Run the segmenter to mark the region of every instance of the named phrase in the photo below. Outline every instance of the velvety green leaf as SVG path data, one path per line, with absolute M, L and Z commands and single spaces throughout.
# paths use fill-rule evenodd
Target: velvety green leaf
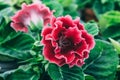
M 87 75 L 85 75 L 85 80 L 96 80 L 93 76 Z
M 109 38 L 112 44 L 115 48 L 118 53 L 119 55 L 120 53 L 120 43 L 110 38 Z
M 78 6 L 74 3 L 73 3 L 69 6 L 64 8 L 63 16 L 64 14 L 64 16 L 69 15 L 73 18 L 75 19 L 75 18 L 79 16 L 79 12 L 77 10 Z
M 62 67 L 60 67 L 54 64 L 49 64 L 48 68 L 48 72 L 49 74 L 52 79 L 53 80 L 84 80 L 84 75 L 81 68 L 75 66 L 75 67 L 70 68 L 66 65 L 65 65 Z
M 16 37 L 22 33 L 17 32 L 19 33 L 17 33 L 9 26 L 10 24 L 8 19 L 7 21 L 7 19 L 3 17 L 3 13 L 2 16 L 0 12 L 0 45 L 1 45 L 6 42 Z M 13 61 L 15 58 L 2 54 L 0 54 L 0 61 Z M 5 51 L 6 51 L 6 50 L 5 49 Z M 3 53 L 4 53 L 4 52 L 3 51 Z
M 120 23 L 120 15 L 119 17 L 120 13 L 119 11 L 110 11 L 102 15 L 101 16 L 99 22 L 100 27 L 101 31 L 103 31 L 109 27 L 111 27 L 111 25 L 114 25 Z
M 79 9 L 80 8 L 85 7 L 85 5 L 91 2 L 91 0 L 75 0 L 76 4 L 78 4 Z
M 1 76 L 0 79 L 0 80 L 4 80 Z
M 85 25 L 85 29 L 89 32 L 88 33 L 93 35 L 94 36 L 98 34 L 98 32 L 99 32 L 97 23 L 87 23 L 83 25 Z
M 14 7 L 18 9 L 19 8 L 21 7 L 22 3 L 31 4 L 32 2 L 32 0 L 12 0 L 11 2 L 13 6 L 14 4 Z
M 96 40 L 96 44 L 95 48 L 91 51 L 89 58 L 85 61 L 86 63 L 84 67 L 83 65 L 84 72 L 87 74 L 94 76 L 96 80 L 114 80 L 115 78 L 116 71 L 118 63 L 118 56 L 116 52 L 111 44 L 105 41 L 100 40 Z
M 106 29 L 102 32 L 101 33 L 104 38 L 111 38 L 109 37 L 113 38 L 120 37 L 120 23 L 118 24 L 112 25 Z
M 8 18 L 3 17 L 3 15 L 0 16 L 1 21 L 0 22 L 1 22 L 0 25 L 0 46 L 3 42 L 4 43 L 9 40 L 13 38 L 14 38 L 20 34 L 19 32 L 15 32 L 10 26 L 10 20 L 8 20 Z
M 36 73 L 33 69 L 33 66 L 31 65 L 23 65 L 21 66 L 17 69 L 5 72 L 6 73 L 1 73 L 0 76 L 5 80 L 38 80 L 40 76 L 40 72 L 39 68 L 37 72 Z
M 43 1 L 43 3 L 47 5 L 51 10 L 55 11 L 54 14 L 56 17 L 63 15 L 63 8 L 61 4 L 56 0 L 52 1 L 48 1 L 48 2 L 44 0 Z
M 6 8 L 0 11 L 0 13 L 4 16 L 6 16 L 9 18 L 14 15 L 14 11 L 13 8 L 9 7 L 7 8 Z M 9 16 L 10 17 L 8 17 L 8 16 Z
M 62 1 L 64 0 L 58 0 L 59 2 L 60 3 L 61 3 L 63 7 L 67 7 L 71 5 L 73 2 L 73 0 L 68 0 Z
M 9 4 L 5 3 L 7 1 L 0 1 L 0 10 L 5 9 L 5 8 L 11 6 Z
M 101 0 L 101 3 L 104 4 L 110 1 L 108 0 Z
M 22 34 L 8 41 L 0 46 L 0 54 L 3 55 L 8 56 L 19 59 L 23 59 L 21 60 L 27 59 L 31 57 L 30 53 L 30 49 L 31 49 L 34 43 L 34 39 L 30 36 L 26 34 Z
M 58 0 L 58 2 L 62 5 L 64 10 L 63 13 L 64 16 L 69 15 L 74 19 L 79 16 L 79 13 L 77 9 L 78 9 L 78 5 L 76 4 L 75 0 L 68 0 L 62 1 L 64 0 Z
M 5 55 L 0 54 L 0 61 L 13 61 L 17 58 L 10 57 Z
M 18 68 L 19 64 L 18 66 L 18 61 L 16 60 L 12 61 L 0 61 L 0 69 L 1 67 L 0 72 L 1 73 L 11 70 Z
M 101 0 L 95 0 L 94 4 L 93 5 L 93 9 L 94 11 L 97 15 L 98 17 L 100 13 L 101 14 L 102 14 L 108 11 L 110 11 L 114 9 L 114 4 L 113 0 L 107 1 L 105 3 L 101 3 L 104 1 L 101 2 Z
M 1 13 L 0 16 L 0 26 L 2 23 L 3 17 Z

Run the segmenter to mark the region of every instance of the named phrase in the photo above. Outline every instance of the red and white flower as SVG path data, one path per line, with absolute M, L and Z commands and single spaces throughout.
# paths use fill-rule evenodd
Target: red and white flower
M 43 39 L 42 40 L 42 44 L 44 45 L 43 54 L 44 56 L 49 62 L 54 63 L 60 66 L 65 65 L 63 64 L 67 64 L 71 67 L 75 66 L 73 65 L 82 66 L 84 64 L 84 60 L 87 58 L 88 58 L 90 50 L 94 47 L 95 44 L 93 36 L 88 33 L 84 28 L 84 27 L 79 21 L 79 19 L 73 20 L 72 19 L 70 16 L 67 16 L 63 17 L 59 17 L 57 18 L 53 17 L 51 23 L 49 27 L 48 26 L 44 27 L 43 31 L 42 32 Z
M 50 11 L 50 9 L 43 4 L 39 3 L 35 3 L 28 5 L 27 6 L 24 2 L 22 5 L 22 9 L 17 12 L 12 18 L 13 23 L 12 21 L 11 26 L 11 27 L 17 31 L 29 32 L 28 31 L 28 26 L 30 26 L 31 22 L 38 26 L 39 25 L 37 25 L 39 21 L 43 22 L 44 25 L 47 25 L 50 21 L 51 17 L 53 13 L 54 12 Z

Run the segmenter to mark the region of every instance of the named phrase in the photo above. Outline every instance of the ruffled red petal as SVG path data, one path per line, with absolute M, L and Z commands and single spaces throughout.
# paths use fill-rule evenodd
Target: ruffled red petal
M 72 27 L 74 28 L 70 27 L 69 29 L 67 29 L 65 33 L 64 33 L 67 38 L 70 38 L 75 45 L 81 42 L 82 38 L 81 37 L 81 31 L 77 29 L 79 28 L 75 27 Z
M 82 66 L 84 63 L 84 58 L 75 53 L 75 59 L 68 65 L 71 67 L 75 66 L 74 65 L 78 66 Z
M 52 63 L 58 64 L 60 66 L 64 65 L 65 63 L 64 59 L 61 58 L 61 59 L 56 58 L 55 56 L 54 49 L 51 44 L 48 44 L 44 46 L 43 53 L 44 57 Z
M 52 28 L 50 27 L 45 27 L 42 31 L 41 36 L 43 36 L 43 39 L 41 41 L 42 44 L 52 43 L 48 40 L 46 40 L 46 35 L 50 34 L 52 30 Z
M 88 47 L 87 43 L 83 40 L 76 46 L 75 45 L 75 50 L 79 56 L 83 57 L 83 51 L 88 49 Z
M 11 27 L 17 31 L 15 32 L 19 31 L 28 32 L 28 30 L 26 26 L 20 23 L 11 23 Z
M 77 26 L 79 30 L 84 30 L 84 28 L 83 24 L 80 23 L 80 19 L 78 18 L 74 20 L 75 25 L 76 23 L 76 28 Z
M 50 27 L 44 27 L 42 31 L 41 36 L 45 36 L 51 33 L 53 29 Z
M 64 23 L 63 24 L 62 26 L 66 28 L 73 27 L 75 26 L 74 22 L 72 21 L 72 17 L 68 15 L 64 17 L 60 17 L 56 19 L 59 20 Z
M 94 46 L 95 44 L 93 36 L 89 34 L 84 30 L 83 32 L 82 30 L 82 36 L 85 40 L 88 46 L 88 50 L 91 50 Z
M 63 59 L 61 58 L 65 59 L 65 63 L 67 64 L 71 63 L 74 59 L 75 57 L 73 53 L 71 52 L 70 52 L 63 54 L 59 53 L 55 54 L 55 57 L 58 59 Z
M 60 22 L 56 22 L 55 26 L 56 26 L 53 30 L 51 34 L 54 40 L 58 40 L 59 38 L 65 30 L 66 29 L 62 27 L 62 23 Z

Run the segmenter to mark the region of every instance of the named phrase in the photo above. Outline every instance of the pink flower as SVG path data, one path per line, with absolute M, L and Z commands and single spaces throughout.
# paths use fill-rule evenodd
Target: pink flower
M 44 28 L 42 32 L 43 39 L 42 40 L 42 44 L 44 45 L 43 54 L 44 56 L 49 62 L 54 63 L 60 66 L 65 65 L 63 64 L 67 64 L 71 67 L 75 66 L 73 65 L 82 66 L 84 64 L 84 60 L 87 58 L 88 58 L 90 50 L 94 47 L 95 44 L 93 36 L 88 33 L 84 28 L 84 27 L 79 21 L 79 19 L 73 20 L 72 19 L 70 16 L 66 16 L 64 17 L 59 17 L 57 18 L 53 17 L 51 22 L 51 26 L 47 27 L 48 26 L 44 27 Z
M 18 31 L 28 32 L 28 26 L 30 26 L 31 22 L 38 26 L 39 25 L 37 25 L 39 21 L 43 22 L 45 26 L 46 25 L 49 23 L 53 12 L 49 10 L 50 9 L 43 4 L 39 3 L 35 3 L 28 5 L 27 6 L 24 2 L 22 5 L 22 9 L 17 12 L 12 18 L 13 23 L 12 21 L 11 26 L 11 27 L 17 31 Z

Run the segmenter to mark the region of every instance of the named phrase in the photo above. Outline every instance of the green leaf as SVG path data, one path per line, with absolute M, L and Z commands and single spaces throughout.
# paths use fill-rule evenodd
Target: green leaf
M 14 61 L 16 59 L 5 55 L 0 54 L 0 61 Z
M 108 0 L 101 0 L 101 3 L 104 4 L 110 1 Z
M 120 22 L 120 18 L 119 14 L 120 16 L 120 11 L 110 11 L 102 15 L 101 16 L 99 22 L 100 27 L 101 31 L 103 31 L 109 27 L 113 26 L 111 25 L 119 24 Z
M 84 6 L 92 1 L 90 0 L 75 0 L 75 1 L 79 8 L 81 8 L 86 7 Z
M 62 6 L 67 7 L 69 7 L 73 2 L 73 0 L 68 0 L 62 1 L 64 0 L 58 0 L 60 4 L 61 2 Z
M 97 15 L 99 18 L 99 14 L 102 14 L 106 12 L 110 11 L 114 9 L 114 4 L 113 0 L 109 1 L 104 2 L 106 3 L 101 3 L 104 1 L 99 0 L 95 0 L 94 4 L 93 5 L 93 9 L 94 11 Z
M 15 61 L 0 61 L 0 66 L 1 70 L 0 68 L 0 73 L 1 73 L 11 70 L 18 68 L 19 65 L 17 60 L 13 60 Z
M 110 38 L 109 38 L 112 44 L 115 48 L 118 53 L 119 55 L 120 53 L 120 43 Z
M 94 76 L 96 80 L 113 80 L 115 79 L 116 69 L 117 71 L 117 66 L 119 61 L 118 60 L 118 56 L 116 52 L 111 44 L 105 41 L 100 40 L 96 40 L 96 45 L 95 47 L 91 52 L 88 59 L 87 58 L 85 62 L 87 63 L 83 66 L 83 68 L 85 73 L 90 75 Z
M 49 64 L 48 69 L 48 73 L 53 80 L 84 80 L 84 75 L 81 68 L 75 66 L 71 68 L 70 68 L 66 65 L 65 65 L 62 67 L 60 67 L 54 64 Z
M 9 4 L 5 3 L 7 1 L 0 1 L 0 10 L 4 9 L 10 6 Z
M 3 17 L 1 13 L 0 16 L 0 26 L 2 23 Z
M 79 16 L 79 12 L 77 10 L 78 6 L 74 3 L 73 3 L 67 7 L 64 8 L 63 16 L 64 14 L 64 16 L 70 14 L 68 15 L 72 16 L 73 20 L 74 19 Z
M 20 32 L 15 32 L 10 26 L 10 19 L 9 21 L 7 17 L 2 17 L 4 16 L 0 14 L 0 45 L 13 38 L 14 38 L 20 34 Z
M 95 80 L 95 78 L 94 77 L 89 75 L 85 75 L 85 80 Z
M 56 0 L 51 1 L 53 0 L 46 2 L 48 1 L 43 0 L 43 3 L 47 5 L 51 10 L 55 11 L 54 14 L 56 17 L 64 15 L 63 14 L 63 8 L 61 4 Z
M 85 29 L 89 32 L 88 33 L 94 36 L 98 34 L 98 32 L 99 32 L 97 23 L 89 23 L 91 22 L 84 24 L 85 25 Z
M 3 55 L 15 58 L 23 60 L 27 59 L 31 57 L 30 50 L 31 50 L 34 43 L 34 39 L 30 36 L 26 34 L 24 34 L 24 33 L 8 41 L 0 46 L 0 54 Z
M 6 73 L 2 73 L 0 74 L 1 78 L 3 78 L 5 80 L 38 80 L 40 77 L 40 72 L 39 68 L 37 72 L 33 70 L 33 66 L 31 65 L 23 65 L 21 66 L 17 69 L 5 72 Z
M 116 24 L 112 25 L 106 29 L 102 32 L 101 33 L 104 38 L 111 38 L 109 37 L 114 38 L 120 37 L 120 25 L 119 27 L 120 23 L 118 24 Z
M 32 2 L 32 0 L 9 0 L 11 1 L 11 5 L 12 5 L 17 9 L 19 9 L 21 7 L 22 3 L 31 4 Z
M 3 17 L 3 13 L 2 16 L 0 13 L 0 46 L 4 43 L 16 37 L 22 33 L 17 32 L 19 33 L 16 33 L 10 26 L 9 20 L 6 19 L 8 18 Z M 10 57 L 3 54 L 4 55 L 0 54 L 0 61 L 13 61 L 15 58 Z M 3 53 L 4 53 L 4 52 L 3 51 Z
M 0 80 L 4 80 L 1 76 L 0 79 Z
M 14 15 L 14 11 L 13 8 L 9 7 L 7 8 L 6 8 L 0 11 L 0 13 L 4 16 L 6 16 L 9 18 Z M 8 17 L 8 16 L 9 16 L 10 17 Z

